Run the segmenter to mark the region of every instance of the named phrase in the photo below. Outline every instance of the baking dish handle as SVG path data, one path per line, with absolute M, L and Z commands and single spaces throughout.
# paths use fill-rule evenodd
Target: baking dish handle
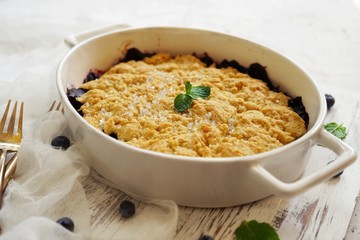
M 350 147 L 342 141 L 337 138 L 325 130 L 323 128 L 315 140 L 315 142 L 334 151 L 337 155 L 337 159 L 323 168 L 309 175 L 290 183 L 287 183 L 280 180 L 273 175 L 262 166 L 258 164 L 253 166 L 252 167 L 253 172 L 262 180 L 264 185 L 268 187 L 271 192 L 275 195 L 281 197 L 293 197 L 334 176 L 356 161 L 357 155 L 355 151 Z
M 117 30 L 127 28 L 131 27 L 130 26 L 126 24 L 112 24 L 114 25 L 110 25 L 97 28 L 78 33 L 71 35 L 68 37 L 64 39 L 65 44 L 69 47 L 71 48 L 80 43 L 95 36 L 105 33 L 111 32 Z

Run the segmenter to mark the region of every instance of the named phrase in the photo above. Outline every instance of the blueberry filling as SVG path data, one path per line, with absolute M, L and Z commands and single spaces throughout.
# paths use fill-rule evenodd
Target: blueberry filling
M 72 232 L 74 231 L 74 224 L 73 220 L 67 217 L 62 217 L 64 218 L 59 218 L 61 219 L 57 220 L 57 224 L 58 223 L 64 227 L 65 228 Z
M 82 117 L 84 115 L 80 109 L 80 108 L 82 105 L 83 104 L 76 100 L 76 98 L 77 98 L 84 94 L 87 90 L 80 88 L 68 88 L 67 91 L 67 95 L 69 100 L 71 104 L 78 112 Z
M 117 138 L 117 134 L 116 133 L 113 133 L 109 134 L 109 136 L 115 139 L 119 139 Z
M 246 73 L 247 71 L 247 70 L 244 66 L 240 65 L 237 61 L 233 60 L 229 61 L 226 59 L 222 60 L 217 66 L 219 68 L 225 68 L 230 67 L 234 68 L 240 72 L 242 73 Z
M 210 65 L 214 64 L 214 60 L 206 53 L 205 52 L 203 56 L 198 56 L 194 53 L 193 52 L 193 56 L 197 57 L 201 62 L 205 63 L 207 67 L 212 66 Z
M 251 77 L 254 78 L 259 79 L 266 83 L 269 89 L 272 91 L 278 92 L 279 90 L 278 88 L 274 87 L 270 79 L 269 78 L 265 67 L 258 63 L 252 63 L 247 70 L 247 74 Z
M 306 127 L 308 127 L 309 121 L 309 116 L 302 102 L 302 97 L 296 97 L 288 100 L 288 106 L 290 107 L 304 120 Z
M 87 75 L 83 82 L 85 83 L 91 81 L 98 79 L 100 76 L 104 74 L 104 71 L 96 69 L 91 69 Z
M 122 62 L 127 62 L 132 60 L 137 61 L 143 60 L 145 57 L 149 57 L 155 54 L 153 53 L 143 53 L 137 49 L 135 48 L 132 48 L 128 49 L 126 54 L 124 58 L 119 61 Z

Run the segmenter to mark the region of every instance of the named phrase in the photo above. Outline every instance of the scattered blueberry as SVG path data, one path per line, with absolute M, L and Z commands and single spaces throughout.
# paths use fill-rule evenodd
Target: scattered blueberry
M 331 178 L 337 178 L 341 176 L 342 175 L 344 171 L 342 171 L 338 173 Z M 330 164 L 335 161 L 333 160 L 327 163 Z
M 332 95 L 328 94 L 325 94 L 325 95 L 327 106 L 328 111 L 335 103 L 335 99 Z
M 201 235 L 199 239 L 197 240 L 214 240 L 214 238 L 212 236 L 208 235 Z
M 67 217 L 62 217 L 64 218 L 59 218 L 61 219 L 57 220 L 57 224 L 58 223 L 64 227 L 65 228 L 72 232 L 74 231 L 74 224 L 73 220 Z
M 51 145 L 56 149 L 66 150 L 70 145 L 70 140 L 65 136 L 59 136 L 55 137 L 51 142 Z
M 134 203 L 128 200 L 123 200 L 120 205 L 119 210 L 120 213 L 123 218 L 128 218 L 132 217 L 135 213 L 135 207 Z
M 343 173 L 343 171 L 340 172 L 332 177 L 332 178 L 336 178 L 341 176 Z

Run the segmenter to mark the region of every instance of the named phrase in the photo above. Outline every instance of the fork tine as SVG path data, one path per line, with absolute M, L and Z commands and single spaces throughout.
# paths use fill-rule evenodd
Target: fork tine
M 15 121 L 16 117 L 17 103 L 16 101 L 12 112 L 12 113 L 8 127 L 7 132 L 9 133 L 13 133 L 14 131 Z
M 11 100 L 9 100 L 6 108 L 4 114 L 0 123 L 0 132 L 3 132 L 5 124 L 7 117 L 8 112 L 10 107 L 10 104 Z
M 24 104 L 25 103 L 21 102 L 20 112 L 18 126 L 18 133 L 21 133 L 22 135 L 23 120 Z
M 49 111 L 49 112 L 53 110 L 56 111 L 62 111 L 60 112 L 64 113 L 64 107 L 63 109 L 62 104 L 60 101 L 56 106 L 56 102 L 58 101 L 55 100 L 50 107 L 48 111 Z
M 50 111 L 48 112 L 52 111 L 56 103 L 56 101 L 54 101 L 48 111 Z
M 0 208 L 1 210 L 2 202 L 3 190 L 5 189 L 7 184 L 11 178 L 15 170 L 16 166 L 17 157 L 12 158 L 7 165 L 6 162 L 7 152 L 10 151 L 16 152 L 16 157 L 17 155 L 17 151 L 21 141 L 22 135 L 23 116 L 24 108 L 24 104 L 25 103 L 21 102 L 20 111 L 17 123 L 17 133 L 14 133 L 15 126 L 17 117 L 17 109 L 18 103 L 16 100 L 7 126 L 7 130 L 5 133 L 4 128 L 6 124 L 11 103 L 11 100 L 9 100 L 1 121 L 0 124 L 0 134 L 1 140 L 4 146 L 0 151 L 1 155 L 0 156 Z
M 61 107 L 61 102 L 59 102 L 57 106 L 56 111 L 59 111 Z

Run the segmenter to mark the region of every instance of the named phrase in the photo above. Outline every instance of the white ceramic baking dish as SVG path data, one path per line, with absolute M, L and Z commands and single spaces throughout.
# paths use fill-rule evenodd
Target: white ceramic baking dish
M 106 29 L 107 33 L 99 34 L 105 29 L 99 29 L 71 36 L 65 40 L 72 48 L 60 62 L 57 72 L 57 87 L 63 103 L 70 128 L 91 158 L 93 170 L 125 192 L 148 198 L 169 199 L 176 201 L 180 205 L 199 207 L 224 207 L 247 203 L 273 195 L 288 197 L 297 195 L 337 174 L 356 160 L 356 154 L 353 149 L 323 129 L 323 121 L 327 110 L 325 98 L 312 78 L 295 63 L 282 55 L 268 48 L 242 38 L 212 31 L 195 29 L 164 27 L 147 27 L 149 28 Z M 142 51 L 149 52 L 165 51 L 174 54 L 208 53 L 214 60 L 234 59 L 244 66 L 257 62 L 265 66 L 273 83 L 291 96 L 301 96 L 310 118 L 308 131 L 304 136 L 285 146 L 265 153 L 244 157 L 214 158 L 186 157 L 160 153 L 138 148 L 112 138 L 91 126 L 74 109 L 67 98 L 66 90 L 69 85 L 79 86 L 91 68 L 107 70 L 131 47 L 135 47 Z M 321 144 L 337 153 L 337 159 L 331 164 L 307 176 L 302 176 L 309 159 L 310 150 L 314 144 Z

